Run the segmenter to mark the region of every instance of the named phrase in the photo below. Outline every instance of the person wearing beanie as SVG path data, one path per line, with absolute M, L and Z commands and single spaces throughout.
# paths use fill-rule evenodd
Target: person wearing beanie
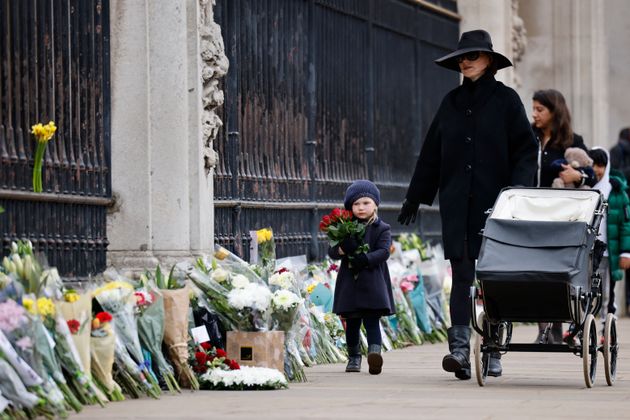
M 415 221 L 420 204 L 432 205 L 438 191 L 445 257 L 450 260 L 453 275 L 450 299 L 451 326 L 448 331 L 449 353 L 442 359 L 442 366 L 445 371 L 454 373 L 457 379 L 470 379 L 470 288 L 475 277 L 475 263 L 481 247 L 480 231 L 484 228 L 487 215 L 485 211 L 492 207 L 501 189 L 508 186 L 533 186 L 537 167 L 538 146 L 523 105 L 516 92 L 495 79 L 494 75 L 499 70 L 512 65 L 509 59 L 493 50 L 490 34 L 483 30 L 475 30 L 462 33 L 457 50 L 436 60 L 436 65 L 463 74 L 463 83 L 445 96 L 428 130 L 398 218 L 399 222 L 406 225 Z M 502 372 L 499 352 L 493 352 L 489 362 L 489 376 L 500 376 Z
M 360 372 L 362 358 L 360 348 L 360 330 L 362 323 L 366 330 L 368 345 L 368 354 L 367 358 L 370 374 L 378 374 L 382 372 L 383 359 L 381 353 L 382 339 L 380 329 L 380 317 L 396 314 L 387 262 L 391 242 L 390 226 L 378 218 L 377 209 L 380 202 L 380 193 L 375 184 L 367 180 L 356 180 L 347 188 L 344 199 L 344 207 L 353 213 L 354 219 L 367 225 L 363 239 L 352 237 L 344 239 L 339 245 L 329 247 L 328 254 L 332 259 L 341 261 L 336 283 L 332 310 L 346 321 L 346 339 L 349 359 L 345 372 Z M 367 244 L 369 249 L 365 252 L 356 253 L 363 244 Z

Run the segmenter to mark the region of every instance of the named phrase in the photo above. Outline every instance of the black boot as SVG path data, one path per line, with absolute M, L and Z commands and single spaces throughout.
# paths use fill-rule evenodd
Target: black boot
M 454 372 L 456 377 L 459 379 L 466 380 L 471 378 L 470 364 L 469 360 L 470 350 L 470 342 L 471 329 L 467 326 L 461 326 L 455 325 L 447 330 L 448 335 L 449 349 L 450 354 L 446 355 L 443 359 L 442 364 L 443 369 L 448 372 Z
M 502 367 L 500 359 L 501 359 L 501 354 L 498 352 L 491 352 L 489 360 L 488 372 L 488 376 L 499 377 L 502 375 Z
M 352 347 L 348 346 L 348 361 L 345 372 L 360 372 L 361 368 L 361 364 L 362 358 L 360 351 L 360 344 L 356 344 L 358 345 Z
M 554 322 L 552 325 L 550 333 L 549 342 L 549 343 L 556 344 L 563 344 L 563 327 L 561 322 Z
M 368 353 L 367 358 L 369 369 L 369 373 L 375 375 L 380 374 L 382 370 L 383 360 L 381 353 L 381 345 L 376 344 L 372 344 L 368 346 Z
M 546 323 L 540 323 L 539 321 L 538 326 L 538 335 L 534 343 L 535 344 L 546 344 L 548 339 L 544 339 L 544 336 L 545 330 L 548 324 Z

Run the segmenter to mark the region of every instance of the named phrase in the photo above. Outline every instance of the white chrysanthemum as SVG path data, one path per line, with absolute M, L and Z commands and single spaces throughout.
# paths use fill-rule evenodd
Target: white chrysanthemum
M 241 274 L 236 274 L 238 275 L 233 276 L 231 280 L 232 287 L 240 289 L 246 288 L 245 287 L 250 284 L 249 280 L 245 276 Z
M 287 290 L 278 290 L 273 294 L 272 301 L 274 307 L 281 309 L 286 310 L 300 303 L 303 300 L 299 296 Z
M 229 276 L 229 272 L 221 268 L 218 268 L 212 272 L 211 277 L 211 278 L 217 282 L 221 283 L 227 280 Z
M 215 386 L 221 385 L 224 387 L 238 387 L 244 385 L 250 387 L 273 387 L 278 388 L 287 386 L 287 382 L 285 376 L 279 371 L 275 369 L 256 367 L 241 366 L 239 370 L 231 370 L 213 369 L 204 374 L 200 377 L 201 381 L 211 383 Z
M 294 274 L 288 271 L 280 273 L 276 273 L 271 276 L 269 280 L 269 284 L 277 286 L 283 289 L 288 289 L 292 287 L 295 282 L 295 278 Z
M 244 288 L 235 288 L 228 293 L 228 301 L 231 306 L 239 310 L 241 310 L 247 307 L 252 309 L 264 312 L 268 309 L 271 301 L 271 293 L 267 287 L 249 282 Z

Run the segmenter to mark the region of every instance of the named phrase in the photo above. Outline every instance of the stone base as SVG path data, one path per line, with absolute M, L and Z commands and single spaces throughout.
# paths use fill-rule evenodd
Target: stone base
M 213 255 L 209 250 L 205 252 L 201 251 L 107 251 L 107 266 L 116 268 L 120 272 L 141 273 L 147 270 L 154 270 L 159 263 L 163 272 L 170 270 L 170 267 L 183 261 L 194 262 L 199 256 L 206 255 Z

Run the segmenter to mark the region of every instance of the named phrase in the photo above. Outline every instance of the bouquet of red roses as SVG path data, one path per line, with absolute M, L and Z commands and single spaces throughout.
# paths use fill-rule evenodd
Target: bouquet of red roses
M 331 246 L 337 246 L 345 239 L 353 237 L 361 244 L 353 253 L 352 255 L 348 255 L 351 267 L 353 255 L 357 255 L 369 251 L 369 246 L 362 242 L 365 234 L 366 225 L 353 218 L 353 212 L 335 207 L 330 214 L 323 216 L 319 226 L 321 231 L 326 233 Z

